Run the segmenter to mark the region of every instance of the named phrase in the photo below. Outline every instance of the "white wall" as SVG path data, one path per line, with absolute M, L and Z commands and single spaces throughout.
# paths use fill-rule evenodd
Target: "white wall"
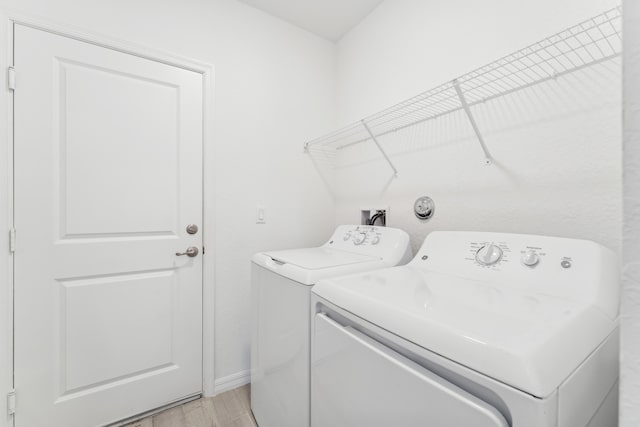
M 216 193 L 216 258 L 215 369 L 216 383 L 221 387 L 248 380 L 250 335 L 249 329 L 250 309 L 250 255 L 259 250 L 320 244 L 332 231 L 334 210 L 332 198 L 307 156 L 302 153 L 302 143 L 309 133 L 322 133 L 334 126 L 334 45 L 264 13 L 232 0 L 110 0 L 0 0 L 0 7 L 41 17 L 47 20 L 210 63 L 215 66 L 214 131 L 216 159 L 216 188 L 208 191 Z M 255 207 L 259 202 L 267 207 L 267 225 L 255 225 Z
M 625 0 L 624 5 L 624 62 L 624 224 L 623 257 L 622 339 L 620 427 L 634 427 L 640 425 L 640 3 L 636 0 Z
M 336 172 L 337 223 L 358 221 L 360 206 L 390 206 L 388 225 L 407 229 L 416 248 L 429 231 L 443 229 L 488 230 L 553 235 L 592 239 L 619 252 L 621 228 L 621 157 L 620 60 L 615 61 L 473 107 L 477 120 L 496 162 L 493 166 L 484 166 L 482 152 L 464 114 L 454 114 L 381 139 L 399 170 L 398 179 L 390 179 L 389 169 L 370 145 L 342 150 L 340 167 Z M 471 1 L 465 0 L 397 0 L 384 2 L 357 27 L 338 43 L 338 122 L 347 124 L 440 84 L 615 6 L 618 0 Z M 432 196 L 436 204 L 436 215 L 429 223 L 420 223 L 412 214 L 413 200 L 422 195 Z

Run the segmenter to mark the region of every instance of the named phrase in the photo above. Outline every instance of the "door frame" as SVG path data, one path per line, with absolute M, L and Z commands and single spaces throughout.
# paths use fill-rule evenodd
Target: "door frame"
M 11 228 L 14 222 L 13 153 L 13 92 L 9 89 L 7 69 L 13 65 L 13 25 L 18 24 L 147 59 L 186 69 L 201 74 L 203 79 L 203 225 L 203 245 L 206 249 L 206 254 L 203 258 L 203 340 L 203 394 L 208 397 L 215 394 L 214 351 L 215 266 L 216 245 L 215 238 L 215 145 L 213 131 L 214 65 L 148 47 L 75 28 L 55 24 L 36 18 L 0 9 L 0 47 L 7 50 L 0 54 L 0 110 L 0 129 L 7 129 L 0 133 L 0 172 L 5 169 L 6 173 L 0 173 L 0 222 L 5 228 L 0 230 L 0 249 L 3 253 L 0 263 L 0 403 L 0 427 L 13 426 L 12 417 L 7 415 L 7 400 L 4 395 L 13 388 L 13 317 L 13 256 L 9 249 Z M 19 91 L 19 70 L 17 70 L 16 85 Z

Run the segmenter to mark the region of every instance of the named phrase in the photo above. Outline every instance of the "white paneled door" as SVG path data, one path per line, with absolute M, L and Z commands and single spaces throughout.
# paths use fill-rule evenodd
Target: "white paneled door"
M 14 27 L 14 62 L 17 83 L 14 95 L 15 133 L 15 383 L 17 398 L 16 427 L 84 427 L 104 425 L 202 392 L 202 139 L 203 79 L 200 73 L 18 24 Z M 200 250 L 196 256 L 181 255 L 191 246 Z M 201 228 L 194 234 L 187 233 L 189 223 Z

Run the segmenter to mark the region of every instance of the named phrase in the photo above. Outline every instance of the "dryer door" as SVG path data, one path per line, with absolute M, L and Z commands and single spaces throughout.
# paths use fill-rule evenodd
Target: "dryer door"
M 312 360 L 312 427 L 348 426 L 353 427 L 387 427 L 393 425 L 407 427 L 430 426 L 446 427 L 463 426 L 486 427 L 509 427 L 507 421 L 494 407 L 441 378 L 417 364 L 350 327 L 344 327 L 322 314 L 316 314 Z

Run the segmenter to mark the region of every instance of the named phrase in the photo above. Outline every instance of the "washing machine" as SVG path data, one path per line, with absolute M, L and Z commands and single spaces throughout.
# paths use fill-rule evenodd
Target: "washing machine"
M 619 277 L 616 256 L 610 250 L 590 241 L 540 236 L 477 232 L 434 232 L 429 234 L 415 258 L 404 266 L 319 281 L 312 291 L 312 427 L 464 426 L 483 427 L 617 427 Z
M 320 279 L 339 276 L 404 264 L 412 259 L 408 235 L 402 230 L 384 227 L 343 225 L 338 227 L 328 241 L 320 247 L 259 253 L 252 258 L 252 296 L 253 326 L 251 352 L 251 408 L 260 427 L 304 427 L 310 424 L 310 346 L 311 288 Z

